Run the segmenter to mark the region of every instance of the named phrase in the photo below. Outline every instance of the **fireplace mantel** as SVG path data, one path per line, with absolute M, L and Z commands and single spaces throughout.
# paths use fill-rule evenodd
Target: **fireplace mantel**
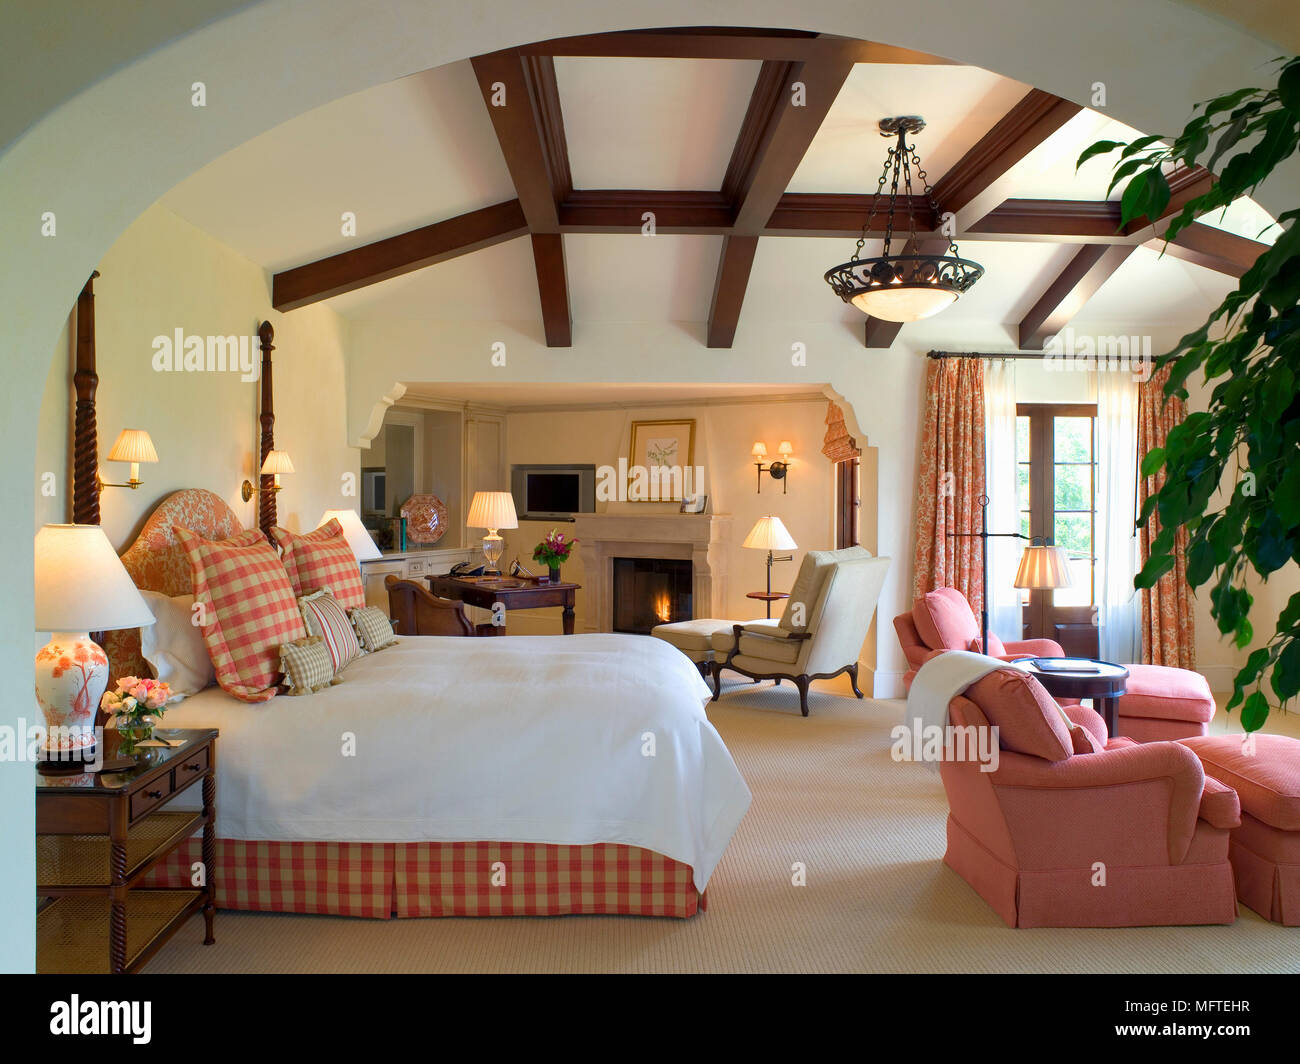
M 611 632 L 613 625 L 613 561 L 614 557 L 689 559 L 692 563 L 692 589 L 693 611 L 696 618 L 726 616 L 727 549 L 730 545 L 731 516 L 727 514 L 621 513 L 576 513 L 574 532 L 582 561 L 587 604 L 583 628 L 590 632 Z

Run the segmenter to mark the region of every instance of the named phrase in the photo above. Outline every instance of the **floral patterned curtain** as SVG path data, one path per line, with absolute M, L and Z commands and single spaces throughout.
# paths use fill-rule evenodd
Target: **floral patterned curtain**
M 1186 558 L 1187 534 L 1185 528 L 1178 528 L 1175 538 L 1175 565 L 1150 589 L 1141 592 L 1142 659 L 1144 663 L 1195 670 L 1195 639 L 1192 594 L 1186 579 Z M 1185 403 L 1177 397 L 1166 398 L 1163 391 L 1168 375 L 1168 366 L 1139 386 L 1138 425 L 1138 460 L 1153 448 L 1164 447 L 1169 430 L 1186 418 Z M 1138 533 L 1141 564 L 1145 565 L 1149 556 L 1150 544 L 1161 531 L 1158 516 L 1154 513 Z M 1140 504 L 1159 491 L 1166 479 L 1162 469 L 1152 476 L 1139 479 Z
M 914 597 L 945 585 L 963 592 L 976 616 L 983 609 L 982 568 L 982 544 L 978 538 L 950 537 L 949 532 L 968 533 L 980 531 L 981 510 L 977 500 L 985 493 L 985 405 L 983 361 L 974 357 L 928 359 L 925 404 L 921 430 L 914 566 Z

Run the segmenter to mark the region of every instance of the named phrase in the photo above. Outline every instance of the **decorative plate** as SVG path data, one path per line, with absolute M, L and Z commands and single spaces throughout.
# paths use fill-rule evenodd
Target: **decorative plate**
M 429 544 L 437 542 L 446 534 L 448 527 L 448 517 L 446 505 L 434 494 L 414 494 L 402 506 L 400 513 L 406 521 L 408 543 Z

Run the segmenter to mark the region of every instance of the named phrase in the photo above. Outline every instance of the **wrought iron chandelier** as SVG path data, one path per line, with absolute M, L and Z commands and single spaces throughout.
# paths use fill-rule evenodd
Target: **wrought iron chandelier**
M 908 134 L 918 134 L 926 125 L 918 115 L 882 119 L 878 124 L 882 137 L 896 137 L 898 143 L 889 149 L 882 174 L 852 260 L 829 269 L 823 277 L 839 297 L 870 316 L 894 322 L 909 322 L 927 318 L 949 307 L 985 273 L 982 265 L 960 257 L 956 243 L 951 241 L 944 254 L 889 254 L 894 237 L 895 210 L 901 177 L 907 211 L 909 243 L 913 252 L 919 252 L 913 207 L 912 178 L 913 169 L 935 217 L 939 211 L 916 149 L 905 141 Z M 886 180 L 891 181 L 888 197 L 888 214 L 882 252 L 880 257 L 862 258 L 861 253 L 883 197 Z

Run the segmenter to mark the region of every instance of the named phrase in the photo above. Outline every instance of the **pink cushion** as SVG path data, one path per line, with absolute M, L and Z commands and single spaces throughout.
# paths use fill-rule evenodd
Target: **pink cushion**
M 1126 666 L 1131 674 L 1126 682 L 1126 693 L 1119 699 L 1119 712 L 1120 716 L 1186 721 L 1205 724 L 1214 717 L 1215 705 L 1207 679 L 1198 673 L 1178 668 L 1152 665 L 1132 664 Z
M 1240 805 L 1238 796 L 1235 790 L 1219 781 L 1212 776 L 1206 775 L 1198 815 L 1200 819 L 1205 820 L 1213 826 L 1226 829 L 1237 827 L 1240 823 Z
M 980 627 L 964 595 L 954 588 L 939 588 L 916 599 L 913 608 L 913 619 L 918 632 L 926 645 L 932 649 L 962 650 L 968 648 L 972 640 L 981 637 Z
M 1300 741 L 1286 736 L 1255 734 L 1252 748 L 1243 735 L 1197 737 L 1180 741 L 1196 753 L 1208 774 L 1237 792 L 1242 809 L 1264 823 L 1281 830 L 1300 831 Z
M 360 608 L 367 604 L 358 562 L 344 535 L 339 520 L 332 518 L 318 529 L 300 536 L 278 526 L 272 527 L 272 535 L 283 551 L 283 565 L 289 576 L 295 593 L 302 596 L 325 588 L 345 609 Z
M 1007 649 L 996 633 L 990 632 L 989 637 L 989 646 L 988 655 L 996 657 L 1009 657 Z M 976 637 L 970 641 L 968 649 L 975 653 L 983 653 L 982 644 L 982 638 Z
M 1056 762 L 1069 758 L 1073 752 L 1073 742 L 1060 708 L 1038 681 L 1024 672 L 1014 669 L 1001 669 L 982 678 L 964 692 L 965 697 L 975 703 L 990 723 L 999 729 L 1000 748 Z

